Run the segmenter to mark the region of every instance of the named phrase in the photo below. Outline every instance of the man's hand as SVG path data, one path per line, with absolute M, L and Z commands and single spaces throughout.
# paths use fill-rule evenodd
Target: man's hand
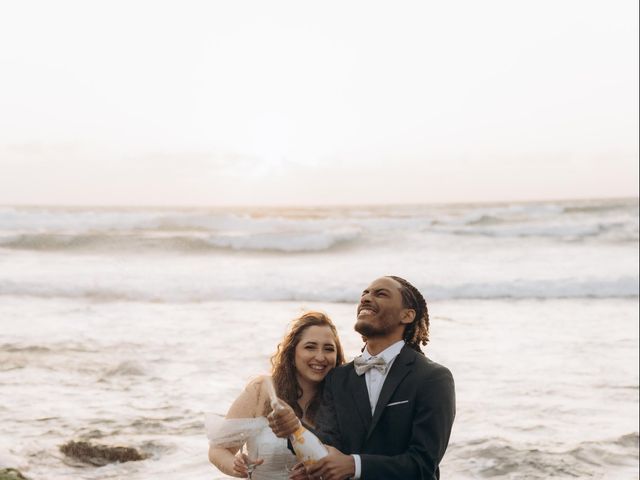
M 298 463 L 291 469 L 289 473 L 290 473 L 289 480 L 310 480 L 310 478 L 303 463 Z
M 280 438 L 286 438 L 297 430 L 300 426 L 300 422 L 292 408 L 284 402 L 280 402 L 277 408 L 272 411 L 267 417 L 269 425 L 275 435 Z
M 345 455 L 335 448 L 328 446 L 329 455 L 320 460 L 307 468 L 309 475 L 312 480 L 342 480 L 351 477 L 355 474 L 355 461 L 351 455 Z

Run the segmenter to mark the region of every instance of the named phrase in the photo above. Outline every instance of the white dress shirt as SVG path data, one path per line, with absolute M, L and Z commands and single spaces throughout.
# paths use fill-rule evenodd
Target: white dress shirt
M 385 380 L 391 368 L 391 366 L 405 344 L 402 340 L 393 344 L 379 354 L 374 356 L 365 348 L 362 354 L 363 359 L 367 360 L 371 358 L 383 358 L 387 364 L 387 368 L 384 374 L 374 367 L 364 373 L 370 404 L 372 417 Z M 360 479 L 361 471 L 361 462 L 360 455 L 353 454 L 355 465 L 355 473 L 352 478 L 356 480 Z

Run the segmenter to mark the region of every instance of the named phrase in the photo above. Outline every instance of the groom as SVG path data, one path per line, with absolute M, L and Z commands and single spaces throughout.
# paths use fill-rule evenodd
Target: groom
M 426 302 L 420 292 L 407 281 L 399 277 L 388 276 L 376 279 L 363 291 L 358 308 L 355 330 L 366 339 L 366 347 L 361 355 L 352 362 L 334 369 L 326 378 L 322 405 L 317 416 L 316 433 L 325 444 L 331 445 L 328 456 L 308 468 L 311 479 L 340 480 L 348 478 L 371 480 L 439 479 L 439 464 L 447 447 L 455 414 L 455 396 L 453 379 L 449 370 L 425 357 L 420 347 L 428 342 L 429 319 Z M 291 433 L 298 424 L 291 411 L 286 410 L 272 415 L 269 423 L 277 436 L 284 437 Z

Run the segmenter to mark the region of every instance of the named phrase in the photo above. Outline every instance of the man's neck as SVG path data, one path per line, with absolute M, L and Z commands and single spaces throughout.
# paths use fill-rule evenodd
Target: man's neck
M 367 338 L 367 342 L 366 347 L 368 352 L 373 356 L 380 354 L 382 352 L 395 343 L 402 340 L 402 337 L 392 336 L 388 336 L 390 337 Z

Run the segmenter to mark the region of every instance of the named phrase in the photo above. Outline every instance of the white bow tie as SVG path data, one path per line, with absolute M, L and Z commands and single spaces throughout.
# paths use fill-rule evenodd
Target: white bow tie
M 377 369 L 379 371 L 384 375 L 386 372 L 388 367 L 387 363 L 383 358 L 379 357 L 371 357 L 366 360 L 360 355 L 354 359 L 354 365 L 357 375 L 361 376 L 367 371 L 373 368 Z

